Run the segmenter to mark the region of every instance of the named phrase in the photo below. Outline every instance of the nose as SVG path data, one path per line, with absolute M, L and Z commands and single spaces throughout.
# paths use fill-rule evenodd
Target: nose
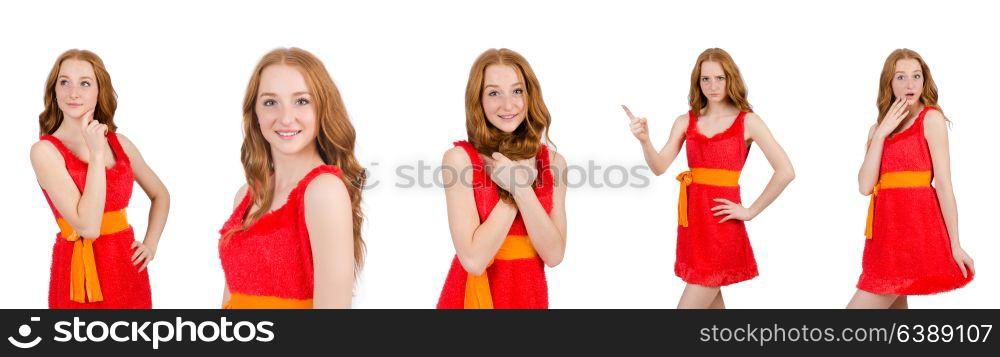
M 279 114 L 279 123 L 283 125 L 288 126 L 294 123 L 295 119 L 295 115 L 294 111 L 282 108 Z
M 78 86 L 72 85 L 71 85 L 68 93 L 70 98 L 71 98 L 75 99 L 79 97 L 79 94 L 80 90 Z
M 504 96 L 502 102 L 502 108 L 503 110 L 508 112 L 514 109 L 515 103 L 514 101 L 517 100 L 512 96 Z

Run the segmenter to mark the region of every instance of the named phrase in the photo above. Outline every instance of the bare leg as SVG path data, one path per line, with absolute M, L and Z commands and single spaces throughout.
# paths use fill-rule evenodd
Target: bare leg
M 722 293 L 720 288 L 720 290 L 716 297 L 713 301 L 709 307 L 711 309 L 724 309 L 726 308 Z
M 679 309 L 701 309 L 710 308 L 720 292 L 719 287 L 712 287 L 695 284 L 687 284 L 682 295 L 677 307 Z
M 890 308 L 897 299 L 898 295 L 886 295 L 876 294 L 861 290 L 858 290 L 853 297 L 847 307 L 849 309 L 883 309 Z
M 899 295 L 889 308 L 892 309 L 908 309 L 908 300 L 906 295 Z

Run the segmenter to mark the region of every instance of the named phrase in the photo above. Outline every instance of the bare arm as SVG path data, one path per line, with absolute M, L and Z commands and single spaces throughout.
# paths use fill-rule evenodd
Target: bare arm
M 635 117 L 627 107 L 622 106 L 630 120 L 630 127 L 633 134 L 639 140 L 643 153 L 645 161 L 653 173 L 658 176 L 663 174 L 669 167 L 676 158 L 682 147 L 688 126 L 688 114 L 682 115 L 676 118 L 672 126 L 667 142 L 659 152 L 653 146 L 649 138 L 647 121 L 645 117 Z
M 870 129 L 867 150 L 864 161 L 859 171 L 858 177 L 859 185 L 859 190 L 862 195 L 870 195 L 878 181 L 881 162 L 885 139 L 890 135 L 909 114 L 908 108 L 909 102 L 901 97 L 897 100 L 886 114 L 881 123 L 875 125 Z
M 957 204 L 953 190 L 950 163 L 949 144 L 946 123 L 943 114 L 937 111 L 930 111 L 925 114 L 924 131 L 931 157 L 934 175 L 934 186 L 950 240 L 953 253 L 964 275 L 968 274 L 966 268 L 974 272 L 972 259 L 967 256 L 961 246 L 959 239 Z M 967 263 L 962 261 L 968 259 Z
M 545 264 L 550 267 L 554 267 L 562 261 L 565 253 L 567 224 L 565 206 L 566 182 L 566 163 L 563 157 L 555 151 L 551 151 L 551 169 L 554 173 L 553 192 L 553 199 L 551 213 L 547 213 L 535 194 L 534 190 L 529 187 L 514 190 L 515 201 L 520 212 L 530 239 L 533 246 Z
M 750 139 L 757 143 L 774 171 L 771 178 L 765 188 L 759 196 L 751 205 L 749 209 L 751 219 L 756 216 L 772 203 L 795 177 L 793 166 L 787 154 L 774 138 L 769 129 L 760 117 L 752 113 L 746 117 L 746 126 L 748 130 Z
M 234 212 L 241 202 L 243 198 L 246 194 L 248 189 L 248 185 L 243 185 L 238 191 L 235 197 L 233 205 Z M 231 294 L 224 276 L 224 284 L 223 301 L 222 306 L 226 306 L 231 298 Z
M 459 261 L 467 272 L 476 275 L 481 275 L 502 245 L 518 211 L 516 206 L 500 201 L 494 207 L 485 222 L 480 223 L 473 191 L 473 167 L 463 148 L 453 148 L 445 153 L 442 164 L 442 172 L 447 204 L 449 228 Z
M 103 217 L 106 194 L 106 168 L 105 163 L 107 147 L 103 140 L 107 127 L 92 120 L 81 130 L 88 143 L 89 161 L 85 185 L 82 194 L 65 168 L 64 160 L 59 152 L 51 143 L 40 141 L 32 146 L 30 155 L 32 164 L 38 183 L 48 195 L 57 211 L 82 238 L 98 238 Z
M 159 178 L 144 160 L 136 146 L 124 135 L 116 134 L 131 163 L 131 167 L 136 181 L 144 191 L 151 201 L 147 224 L 147 230 L 142 244 L 148 252 L 137 251 L 132 258 L 134 262 L 141 261 L 142 265 L 139 270 L 143 270 L 154 257 L 168 216 L 170 204 L 170 198 L 168 190 Z
M 870 195 L 879 178 L 879 174 L 882 154 L 884 146 L 884 137 L 879 138 L 874 136 L 876 125 L 872 125 L 869 131 L 866 147 L 866 152 L 864 160 L 858 174 L 859 192 L 863 195 Z
M 318 309 L 327 308 L 351 308 L 355 277 L 353 221 L 351 200 L 345 184 L 339 177 L 331 174 L 318 175 L 308 186 L 305 193 L 305 217 L 312 249 L 314 270 L 314 285 L 313 306 Z

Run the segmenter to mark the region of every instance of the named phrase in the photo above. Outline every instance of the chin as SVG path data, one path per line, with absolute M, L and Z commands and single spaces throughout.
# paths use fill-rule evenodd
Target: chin
M 498 129 L 506 133 L 513 133 L 524 121 L 523 119 L 515 122 L 506 122 L 501 120 L 491 121 L 491 124 Z
M 292 141 L 286 141 L 280 138 L 270 138 L 269 143 L 273 151 L 287 156 L 296 154 L 304 150 L 309 144 L 299 139 Z

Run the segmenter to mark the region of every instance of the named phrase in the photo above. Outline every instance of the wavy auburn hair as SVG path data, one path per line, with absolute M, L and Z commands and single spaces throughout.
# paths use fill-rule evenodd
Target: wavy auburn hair
M 358 162 L 354 154 L 356 133 L 348 117 L 339 91 L 321 61 L 309 52 L 295 47 L 275 49 L 265 55 L 258 63 L 247 86 L 243 107 L 243 119 L 244 139 L 241 151 L 241 159 L 250 193 L 257 209 L 249 213 L 240 230 L 245 230 L 268 211 L 274 200 L 273 162 L 269 144 L 263 135 L 255 112 L 262 72 L 268 67 L 274 65 L 285 65 L 297 68 L 304 78 L 314 99 L 318 127 L 315 141 L 318 152 L 325 164 L 338 166 L 343 174 L 344 181 L 351 200 L 353 221 L 354 256 L 357 272 L 363 266 L 365 245 L 361 235 L 361 229 L 364 218 L 361 208 L 362 191 L 366 180 L 366 171 Z
M 903 48 L 894 50 L 887 58 L 884 64 L 880 77 L 879 88 L 876 105 L 879 111 L 877 122 L 880 124 L 896 99 L 892 89 L 892 81 L 895 75 L 897 62 L 904 59 L 912 59 L 917 61 L 920 65 L 923 76 L 923 90 L 918 100 L 925 106 L 936 107 L 940 112 L 940 107 L 938 104 L 938 90 L 929 68 L 921 56 L 916 52 L 910 49 Z M 946 117 L 946 121 L 950 122 Z
M 61 54 L 57 59 L 50 72 L 45 85 L 44 104 L 45 108 L 39 116 L 39 125 L 40 135 L 51 135 L 58 129 L 63 120 L 63 112 L 59 109 L 55 89 L 62 64 L 67 60 L 74 59 L 90 63 L 93 69 L 98 90 L 97 104 L 93 114 L 94 119 L 107 126 L 109 132 L 115 132 L 117 127 L 114 123 L 113 119 L 117 106 L 117 95 L 113 88 L 110 77 L 100 57 L 88 50 L 70 49 Z
M 715 62 L 720 64 L 726 78 L 726 92 L 729 101 L 741 111 L 752 112 L 752 107 L 748 101 L 747 96 L 747 90 L 739 70 L 731 56 L 725 50 L 718 48 L 709 48 L 701 53 L 698 57 L 694 68 L 691 75 L 691 83 L 688 99 L 692 110 L 698 113 L 708 105 L 708 98 L 702 93 L 700 86 L 700 80 L 702 69 L 703 62 Z
M 466 124 L 468 140 L 479 153 L 489 156 L 498 151 L 511 160 L 521 160 L 535 157 L 538 152 L 543 134 L 547 143 L 551 143 L 548 130 L 551 123 L 551 117 L 543 99 L 539 81 L 526 59 L 515 51 L 505 48 L 485 50 L 476 60 L 471 69 L 466 89 L 465 105 L 466 111 Z M 506 65 L 512 67 L 525 87 L 526 118 L 512 133 L 507 133 L 497 128 L 487 120 L 482 104 L 486 68 L 492 65 Z M 514 202 L 509 192 L 500 189 L 500 198 L 507 202 Z

